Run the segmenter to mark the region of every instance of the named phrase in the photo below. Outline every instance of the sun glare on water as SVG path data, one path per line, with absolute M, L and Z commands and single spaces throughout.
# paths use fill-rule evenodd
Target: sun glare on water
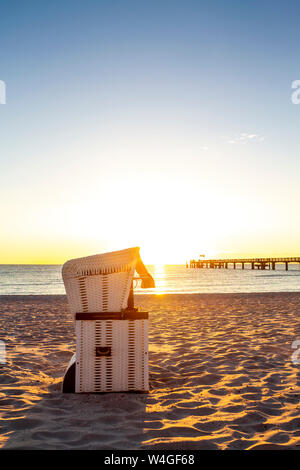
M 151 266 L 151 272 L 155 280 L 155 285 L 156 285 L 155 289 L 155 293 L 159 295 L 163 294 L 165 290 L 166 286 L 166 278 L 165 265 L 160 263 L 154 264 L 156 265 Z

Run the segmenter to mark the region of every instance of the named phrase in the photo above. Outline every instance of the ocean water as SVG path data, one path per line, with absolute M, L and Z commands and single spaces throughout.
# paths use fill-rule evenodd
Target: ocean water
M 293 292 L 300 291 L 300 273 L 299 266 L 290 264 L 289 271 L 285 271 L 284 265 L 276 265 L 276 271 L 243 269 L 191 269 L 181 265 L 148 266 L 149 271 L 153 276 L 156 282 L 156 289 L 141 289 L 138 284 L 135 288 L 135 294 L 141 294 L 190 293 L 220 293 L 265 292 Z M 0 295 L 65 294 L 64 286 L 62 281 L 60 265 L 0 265 Z

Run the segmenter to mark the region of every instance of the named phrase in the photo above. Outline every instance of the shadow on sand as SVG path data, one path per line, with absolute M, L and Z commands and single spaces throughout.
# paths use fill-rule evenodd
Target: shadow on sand
M 148 394 L 132 393 L 75 394 L 64 394 L 60 392 L 61 382 L 49 387 L 48 393 L 33 405 L 25 409 L 20 404 L 4 414 L 1 426 L 1 435 L 7 437 L 3 449 L 102 449 L 106 450 L 123 449 L 141 449 L 143 438 L 143 430 L 145 425 Z M 17 396 L 8 400 L 16 403 Z

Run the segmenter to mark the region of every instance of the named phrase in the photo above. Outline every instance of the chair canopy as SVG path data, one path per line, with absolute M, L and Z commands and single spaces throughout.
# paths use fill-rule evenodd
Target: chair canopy
M 148 288 L 155 287 L 154 281 L 141 260 L 138 247 L 128 249 L 80 258 L 67 261 L 63 266 L 62 271 L 62 275 L 71 312 L 74 317 L 76 313 L 85 312 L 118 312 L 126 308 L 131 285 L 136 270 L 142 280 L 141 288 Z

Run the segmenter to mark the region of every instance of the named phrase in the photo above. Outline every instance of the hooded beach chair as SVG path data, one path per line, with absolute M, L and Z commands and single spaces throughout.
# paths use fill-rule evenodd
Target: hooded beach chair
M 76 342 L 76 352 L 70 362 L 63 380 L 63 392 L 106 392 L 129 391 L 148 391 L 148 312 L 140 312 L 134 307 L 133 288 L 133 281 L 141 278 L 141 288 L 148 288 L 156 287 L 154 281 L 141 260 L 138 247 L 66 261 L 62 269 L 62 274 L 67 296 L 70 311 L 75 322 Z M 135 271 L 140 277 L 135 277 Z

